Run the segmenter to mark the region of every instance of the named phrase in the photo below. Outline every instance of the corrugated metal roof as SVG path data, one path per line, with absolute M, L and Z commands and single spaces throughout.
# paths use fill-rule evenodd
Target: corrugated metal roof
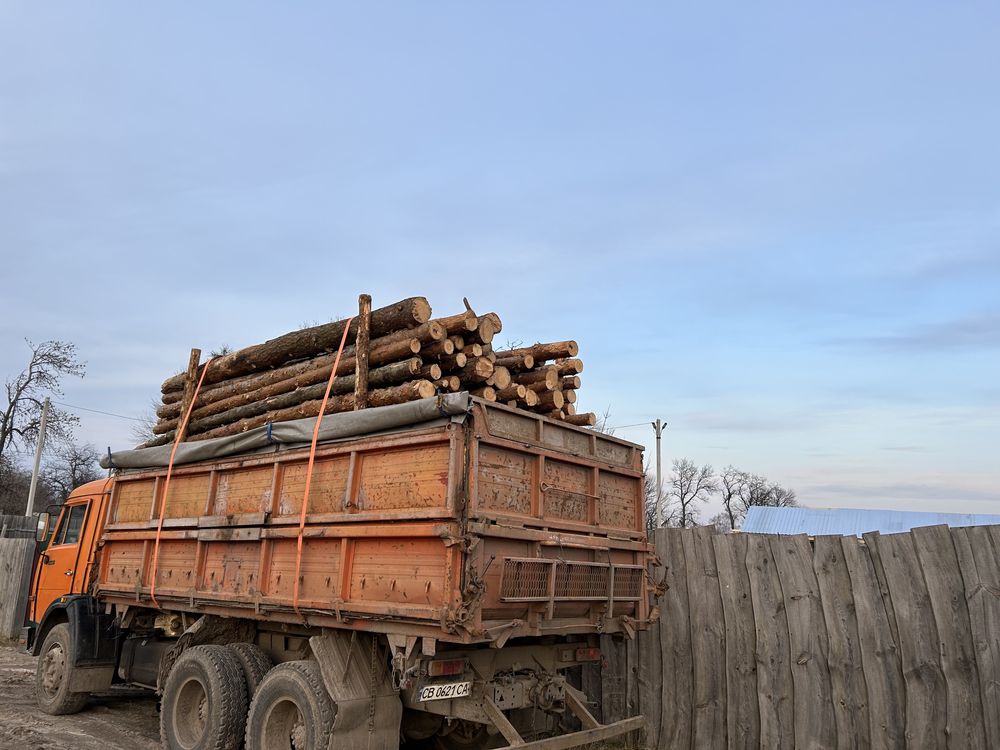
M 827 535 L 859 535 L 872 531 L 888 534 L 906 532 L 916 527 L 940 525 L 955 527 L 986 525 L 1000 525 L 1000 515 L 940 513 L 911 511 L 840 508 L 820 509 L 796 507 L 792 508 L 754 507 L 750 508 L 741 528 L 742 532 L 753 533 Z

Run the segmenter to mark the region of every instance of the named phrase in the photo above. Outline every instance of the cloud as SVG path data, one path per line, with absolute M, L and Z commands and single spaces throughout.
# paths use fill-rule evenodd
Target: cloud
M 889 353 L 934 353 L 1000 349 L 1000 312 L 990 312 L 942 322 L 919 324 L 896 333 L 834 339 L 828 342 L 836 346 L 873 349 Z

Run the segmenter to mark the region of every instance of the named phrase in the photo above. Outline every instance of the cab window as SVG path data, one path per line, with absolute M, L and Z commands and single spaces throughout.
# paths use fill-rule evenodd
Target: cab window
M 79 540 L 88 504 L 79 504 L 68 509 L 61 515 L 59 525 L 51 540 L 51 546 L 76 544 Z

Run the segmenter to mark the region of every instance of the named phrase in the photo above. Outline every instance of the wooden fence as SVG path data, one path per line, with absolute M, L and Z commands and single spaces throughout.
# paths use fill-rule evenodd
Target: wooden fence
M 9 639 L 18 637 L 22 628 L 32 570 L 35 543 L 33 535 L 29 538 L 0 538 L 0 639 Z
M 603 639 L 609 666 L 596 677 L 605 722 L 642 713 L 649 729 L 639 745 L 656 748 L 1000 748 L 1000 527 L 949 528 L 937 525 L 890 536 L 819 537 L 742 534 L 717 535 L 712 528 L 657 531 L 655 541 L 669 588 L 660 601 L 661 623 L 629 644 Z

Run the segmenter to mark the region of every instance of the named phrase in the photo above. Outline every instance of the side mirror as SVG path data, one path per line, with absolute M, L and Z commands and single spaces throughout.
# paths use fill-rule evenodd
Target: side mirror
M 35 540 L 39 543 L 46 541 L 48 537 L 51 517 L 47 511 L 43 511 L 36 514 L 36 521 Z

